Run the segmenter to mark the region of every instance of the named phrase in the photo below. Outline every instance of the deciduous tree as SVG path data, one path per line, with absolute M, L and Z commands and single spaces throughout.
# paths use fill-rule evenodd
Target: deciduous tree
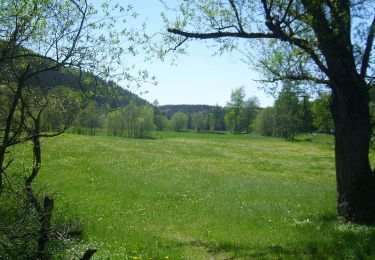
M 258 61 L 269 83 L 287 79 L 299 82 L 305 86 L 320 84 L 332 90 L 332 113 L 335 125 L 335 156 L 338 199 L 337 203 L 338 213 L 347 221 L 371 223 L 375 222 L 375 178 L 368 158 L 371 129 L 369 107 L 369 88 L 374 85 L 374 62 L 373 43 L 375 31 L 375 4 L 373 0 L 262 0 L 243 0 L 213 1 L 194 0 L 190 1 L 181 1 L 180 10 L 181 14 L 174 24 L 169 24 L 169 37 L 177 48 L 190 39 L 215 39 L 221 51 L 239 48 L 247 56 L 245 46 L 237 42 L 241 39 L 254 48 L 258 47 L 264 55 Z
M 330 110 L 330 101 L 331 95 L 328 93 L 320 93 L 317 99 L 313 102 L 312 106 L 313 120 L 313 124 L 315 128 L 319 131 L 327 133 L 330 133 L 334 128 L 334 124 L 331 111 Z
M 257 114 L 260 106 L 258 97 L 253 96 L 255 97 L 251 97 L 244 101 L 243 109 L 241 110 L 240 115 L 240 121 L 241 129 L 243 129 L 248 133 L 249 133 L 251 129 L 251 125 Z
M 178 132 L 183 130 L 187 128 L 188 121 L 188 117 L 185 113 L 181 112 L 177 112 L 172 116 L 171 121 L 171 126 L 173 130 Z
M 245 96 L 245 92 L 244 87 L 240 87 L 233 90 L 232 90 L 231 94 L 231 98 L 227 105 L 226 123 L 229 129 L 230 127 L 235 133 L 239 133 L 241 131 L 240 126 L 240 113 L 243 107 L 244 100 Z

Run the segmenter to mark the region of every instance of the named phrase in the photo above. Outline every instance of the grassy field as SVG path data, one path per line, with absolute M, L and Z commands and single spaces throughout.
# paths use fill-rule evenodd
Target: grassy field
M 290 142 L 278 139 L 244 135 L 197 133 L 170 133 L 166 132 L 158 135 L 156 140 L 137 140 L 100 136 L 82 136 L 69 134 L 43 141 L 44 161 L 36 186 L 55 195 L 58 212 L 69 218 L 81 218 L 84 231 L 84 238 L 89 244 L 99 249 L 95 259 L 199 259 L 300 258 L 335 258 L 354 259 L 375 257 L 375 228 L 341 223 L 336 216 L 335 204 L 336 200 L 334 166 L 334 155 L 332 141 L 329 137 L 303 136 L 300 141 Z

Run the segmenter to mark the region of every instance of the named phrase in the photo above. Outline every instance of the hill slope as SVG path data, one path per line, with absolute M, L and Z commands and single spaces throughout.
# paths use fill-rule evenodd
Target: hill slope
M 126 105 L 131 100 L 135 101 L 139 105 L 149 104 L 148 102 L 128 90 L 121 87 L 113 81 L 107 81 L 89 74 L 84 75 L 84 80 L 80 80 L 79 72 L 73 69 L 68 69 L 64 68 L 56 71 L 47 71 L 40 74 L 32 80 L 33 84 L 37 84 L 45 88 L 53 88 L 59 86 L 65 86 L 77 90 L 82 90 L 88 93 L 93 93 L 92 97 L 100 105 L 108 104 L 110 107 L 114 108 Z

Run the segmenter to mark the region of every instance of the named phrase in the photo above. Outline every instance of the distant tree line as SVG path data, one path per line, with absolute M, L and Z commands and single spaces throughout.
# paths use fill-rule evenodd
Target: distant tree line
M 334 129 L 332 117 L 329 106 L 330 102 L 330 94 L 322 92 L 312 100 L 308 95 L 297 93 L 292 86 L 284 86 L 275 101 L 273 107 L 261 108 L 256 97 L 245 98 L 246 94 L 242 86 L 233 90 L 230 98 L 225 107 L 217 105 L 213 106 L 205 105 L 175 105 L 159 106 L 157 101 L 151 104 L 128 92 L 107 93 L 110 86 L 103 83 L 98 90 L 101 94 L 92 98 L 85 102 L 79 101 L 84 99 L 81 92 L 71 87 L 55 86 L 50 90 L 50 108 L 42 116 L 44 130 L 53 131 L 61 129 L 68 118 L 75 118 L 70 131 L 79 134 L 104 134 L 114 136 L 121 136 L 133 138 L 150 138 L 154 130 L 161 131 L 167 130 L 178 131 L 230 131 L 234 133 L 255 133 L 266 136 L 273 136 L 282 138 L 293 139 L 296 133 L 315 132 L 331 133 Z M 75 116 L 62 110 L 61 101 L 66 108 L 68 103 L 74 106 Z M 166 110 L 175 112 L 168 117 Z
M 159 106 L 157 100 L 152 104 L 133 99 L 123 105 L 113 107 L 110 102 L 99 102 L 94 99 L 83 105 L 70 131 L 80 134 L 87 134 L 94 135 L 99 133 L 114 136 L 121 136 L 133 138 L 151 138 L 153 130 L 162 131 L 166 130 L 179 131 L 195 131 L 200 132 L 229 131 L 235 133 L 254 133 L 266 136 L 272 136 L 289 139 L 293 139 L 297 133 L 318 132 L 331 133 L 335 130 L 330 109 L 330 94 L 323 92 L 313 99 L 307 95 L 299 93 L 291 86 L 286 85 L 280 92 L 272 107 L 261 108 L 257 97 L 246 98 L 245 88 L 240 87 L 233 90 L 230 98 L 225 107 L 217 105 L 213 106 L 205 105 L 177 105 Z M 56 126 L 58 119 L 51 116 L 46 124 L 52 128 Z M 174 112 L 169 118 L 164 110 L 173 108 Z M 59 112 L 51 112 L 57 116 Z M 195 112 L 182 112 L 184 111 L 197 111 Z
M 191 130 L 200 131 L 230 131 L 234 133 L 255 133 L 267 136 L 272 136 L 289 139 L 293 139 L 297 133 L 315 132 L 330 133 L 334 132 L 334 126 L 329 106 L 330 102 L 330 94 L 323 92 L 313 99 L 306 94 L 302 94 L 293 89 L 293 86 L 286 85 L 279 94 L 272 107 L 262 108 L 260 107 L 258 98 L 252 97 L 246 99 L 246 94 L 244 88 L 240 87 L 232 91 L 230 100 L 224 108 L 218 105 L 214 106 L 186 105 L 154 106 L 154 111 L 159 111 L 154 116 L 154 121 L 157 126 L 157 130 L 165 130 L 167 129 L 177 131 Z M 165 111 L 166 107 L 170 113 L 173 107 L 174 113 L 167 117 Z M 185 111 L 197 111 L 195 112 L 183 112 Z

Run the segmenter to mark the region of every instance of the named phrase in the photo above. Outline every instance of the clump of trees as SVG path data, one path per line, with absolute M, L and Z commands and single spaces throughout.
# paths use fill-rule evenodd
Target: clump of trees
M 107 129 L 112 135 L 125 136 L 133 138 L 143 138 L 147 136 L 151 131 L 155 129 L 153 118 L 154 115 L 153 108 L 149 106 L 137 106 L 133 101 L 126 106 L 114 111 L 109 113 L 107 119 Z
M 309 133 L 317 131 L 323 133 L 333 133 L 334 128 L 332 116 L 329 109 L 329 102 L 330 95 L 326 93 L 321 93 L 316 99 L 311 101 L 308 96 L 304 94 L 300 97 L 290 86 L 283 88 L 274 103 L 274 106 L 262 109 L 254 121 L 252 126 L 257 133 L 266 136 L 274 136 L 289 139 L 294 139 L 296 133 Z
M 176 112 L 172 117 L 170 121 L 170 125 L 173 130 L 179 132 L 187 129 L 189 119 L 187 115 L 185 113 L 181 112 Z
M 79 134 L 84 134 L 95 135 L 99 133 L 114 136 L 122 136 L 132 138 L 142 138 L 151 137 L 151 132 L 156 129 L 154 122 L 154 110 L 152 106 L 148 105 L 138 105 L 132 100 L 128 105 L 115 108 L 111 108 L 105 105 L 101 106 L 93 100 L 90 100 L 86 106 L 78 115 L 70 131 Z
M 225 108 L 218 105 L 213 106 L 201 105 L 186 105 L 164 106 L 170 114 L 171 118 L 169 122 L 169 129 L 177 131 L 180 131 L 184 129 L 200 131 L 223 131 L 230 130 L 236 133 L 248 133 L 252 132 L 251 125 L 260 109 L 259 104 L 259 100 L 255 97 L 251 97 L 245 100 L 245 91 L 243 86 L 232 91 L 230 100 Z M 194 112 L 182 112 L 185 111 L 194 111 L 200 109 L 202 110 Z M 174 108 L 174 113 L 171 113 L 171 108 Z
M 251 125 L 257 114 L 259 110 L 259 101 L 256 97 L 252 97 L 246 100 L 245 99 L 246 94 L 244 88 L 245 87 L 240 87 L 232 91 L 231 96 L 231 100 L 227 103 L 226 110 L 225 120 L 226 128 L 231 130 L 235 133 L 245 132 L 248 133 L 251 131 Z

